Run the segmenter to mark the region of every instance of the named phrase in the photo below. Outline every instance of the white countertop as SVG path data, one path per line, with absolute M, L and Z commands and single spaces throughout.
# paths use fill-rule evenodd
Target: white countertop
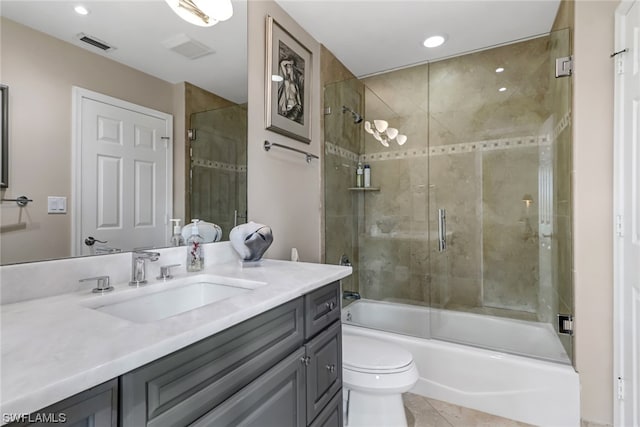
M 130 371 L 295 298 L 351 274 L 351 268 L 331 265 L 269 260 L 264 260 L 260 266 L 243 269 L 237 261 L 207 267 L 202 273 L 267 283 L 248 293 L 161 320 L 147 323 L 136 323 L 106 314 L 88 307 L 103 297 L 88 290 L 0 306 L 1 313 L 0 414 L 31 413 Z M 130 293 L 133 297 L 163 286 L 162 282 L 150 281 L 149 285 L 138 289 L 132 288 L 125 283 L 115 284 L 115 290 L 105 296 Z M 189 275 L 184 273 L 175 276 L 175 280 Z

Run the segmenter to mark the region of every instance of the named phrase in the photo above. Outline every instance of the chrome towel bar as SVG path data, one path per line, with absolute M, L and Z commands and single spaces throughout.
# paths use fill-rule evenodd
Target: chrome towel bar
M 18 198 L 14 199 L 8 199 L 2 198 L 1 201 L 14 202 L 16 202 L 18 206 L 22 207 L 27 206 L 29 202 L 33 202 L 33 200 L 25 196 L 19 196 Z
M 293 151 L 302 154 L 306 156 L 306 162 L 309 163 L 315 158 L 315 159 L 319 159 L 319 157 L 315 155 L 295 148 L 280 144 L 276 143 L 273 143 L 265 140 L 264 143 L 264 149 L 265 151 L 269 151 L 273 146 L 278 147 Z

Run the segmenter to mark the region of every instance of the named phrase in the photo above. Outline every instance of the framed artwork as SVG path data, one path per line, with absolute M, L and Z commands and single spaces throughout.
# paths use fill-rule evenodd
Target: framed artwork
M 0 118 L 1 122 L 0 137 L 0 188 L 8 188 L 8 129 L 9 124 L 8 117 L 8 107 L 9 101 L 8 86 L 0 84 Z
M 311 140 L 311 117 L 310 104 L 312 57 L 312 53 L 276 22 L 272 17 L 267 16 L 265 85 L 266 91 L 266 129 L 279 133 L 309 144 Z

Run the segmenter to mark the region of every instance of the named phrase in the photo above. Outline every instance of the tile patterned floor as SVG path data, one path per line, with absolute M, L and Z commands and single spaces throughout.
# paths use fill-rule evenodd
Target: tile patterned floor
M 410 393 L 404 393 L 403 398 L 408 423 L 408 427 L 527 427 L 531 425 L 503 418 L 436 400 Z

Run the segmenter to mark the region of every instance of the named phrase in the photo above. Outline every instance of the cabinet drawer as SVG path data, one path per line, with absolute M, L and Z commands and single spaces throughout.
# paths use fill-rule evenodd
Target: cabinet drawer
M 118 411 L 118 381 L 114 379 L 64 400 L 32 414 L 23 422 L 11 424 L 7 427 L 39 426 L 43 427 L 52 425 L 71 426 L 117 427 Z
M 307 369 L 307 424 L 311 423 L 333 397 L 342 388 L 342 357 L 341 326 L 340 322 L 334 322 L 329 328 L 305 345 L 308 364 Z
M 342 390 L 339 390 L 327 405 L 310 425 L 310 427 L 343 427 L 343 403 Z
M 191 425 L 195 427 L 233 426 L 276 427 L 296 427 L 305 425 L 304 372 L 304 366 L 301 360 L 304 355 L 304 349 L 300 348 L 295 352 L 216 408 Z
M 314 291 L 304 296 L 305 306 L 305 338 L 308 339 L 312 337 L 335 321 L 340 318 L 340 286 L 338 281 L 328 285 Z
M 121 381 L 121 427 L 162 426 L 186 425 L 199 418 L 265 372 L 303 343 L 303 301 L 299 298 L 253 318 L 136 370 L 124 375 Z

